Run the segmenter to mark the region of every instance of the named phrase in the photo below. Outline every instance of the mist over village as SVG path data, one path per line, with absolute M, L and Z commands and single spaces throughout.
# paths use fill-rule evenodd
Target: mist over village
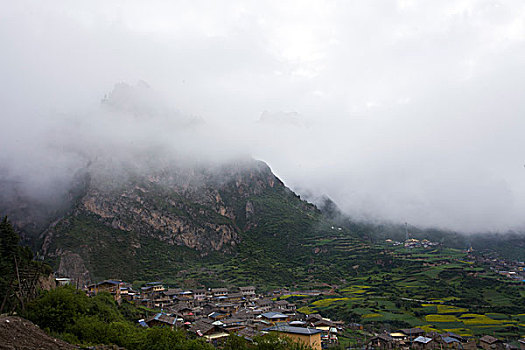
M 335 1 L 93 1 L 85 3 L 24 0 L 3 4 L 0 14 L 0 108 L 0 349 L 525 349 L 525 138 L 525 103 L 521 92 L 525 82 L 525 3 L 490 0 L 443 1 L 430 4 L 407 0 L 354 2 Z

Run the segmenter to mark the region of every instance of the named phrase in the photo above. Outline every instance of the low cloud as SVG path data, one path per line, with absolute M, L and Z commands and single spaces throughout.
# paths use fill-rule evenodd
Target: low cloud
M 525 80 L 525 4 L 490 1 L 445 1 L 430 5 L 412 1 L 352 3 L 333 1 L 289 2 L 230 2 L 212 5 L 206 2 L 151 3 L 94 1 L 82 5 L 60 0 L 40 4 L 22 0 L 5 6 L 0 16 L 0 42 L 4 53 L 0 56 L 1 156 L 0 174 L 6 179 L 23 182 L 30 193 L 47 193 L 67 182 L 75 171 L 100 154 L 125 162 L 138 161 L 134 155 L 144 151 L 193 159 L 224 160 L 247 155 L 266 161 L 288 186 L 313 198 L 326 193 L 347 213 L 358 219 L 385 220 L 468 231 L 500 231 L 523 227 L 525 206 L 524 155 L 525 105 L 521 91 Z

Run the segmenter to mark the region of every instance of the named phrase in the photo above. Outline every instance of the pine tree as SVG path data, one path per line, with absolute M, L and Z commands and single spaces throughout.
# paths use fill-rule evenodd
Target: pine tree
M 14 230 L 11 224 L 7 218 L 7 216 L 5 216 L 0 224 L 0 258 L 2 262 L 7 261 L 13 262 L 14 257 L 18 256 L 19 246 L 19 237 Z
M 15 266 L 15 261 L 18 257 L 18 246 L 19 238 L 7 218 L 8 217 L 4 217 L 0 224 L 0 312 L 2 312 L 8 308 L 12 308 L 10 306 L 13 296 L 13 282 L 15 278 L 16 269 Z
M 38 277 L 42 274 L 49 274 L 50 270 L 47 266 L 41 263 L 33 261 L 33 253 L 29 248 L 20 246 L 20 238 L 7 218 L 5 216 L 0 223 L 0 313 L 18 310 L 23 310 L 25 303 L 35 297 L 37 293 L 37 285 Z

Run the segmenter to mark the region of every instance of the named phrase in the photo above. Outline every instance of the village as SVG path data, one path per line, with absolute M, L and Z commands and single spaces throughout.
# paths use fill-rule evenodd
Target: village
M 506 259 L 499 258 L 487 253 L 488 254 L 476 254 L 478 255 L 470 254 L 468 256 L 472 262 L 476 263 L 476 264 L 488 266 L 491 270 L 500 275 L 518 281 L 525 282 L 525 262 L 521 261 Z
M 409 249 L 414 248 L 426 248 L 439 246 L 439 243 L 435 242 L 432 242 L 426 239 L 419 240 L 414 238 L 409 238 L 408 234 L 407 237 L 405 241 L 395 241 L 391 239 L 386 239 L 385 242 L 394 246 L 402 246 Z
M 281 294 L 277 290 L 270 296 L 257 294 L 254 286 L 239 287 L 233 291 L 226 288 L 215 288 L 186 290 L 178 288 L 165 288 L 162 282 L 150 282 L 138 290 L 133 290 L 129 284 L 121 281 L 107 280 L 86 287 L 86 291 L 89 296 L 104 292 L 110 293 L 118 303 L 126 300 L 135 304 L 160 311 L 145 319 L 138 320 L 141 327 L 165 326 L 172 328 L 183 328 L 215 345 L 219 345 L 231 334 L 236 334 L 250 341 L 257 336 L 272 332 L 282 333 L 308 345 L 315 349 L 320 349 L 338 343 L 338 334 L 344 330 L 344 323 L 324 318 L 318 314 L 306 315 L 298 313 L 295 305 L 284 300 L 275 300 Z M 318 295 L 318 290 L 309 292 Z
M 491 252 L 476 252 L 471 246 L 463 252 L 467 254 L 465 260 L 474 264 L 486 266 L 492 271 L 502 276 L 518 281 L 525 282 L 525 262 L 516 260 L 505 259 L 496 256 Z M 412 238 L 407 234 L 405 241 L 397 241 L 390 239 L 386 239 L 385 243 L 394 247 L 401 247 L 409 249 L 422 248 L 434 248 L 440 246 L 440 243 L 431 241 L 427 239 L 418 239 Z
M 201 337 L 215 346 L 220 347 L 232 333 L 252 342 L 255 337 L 269 333 L 287 336 L 316 350 L 340 346 L 339 338 L 344 333 L 352 332 L 361 338 L 358 343 L 360 349 L 525 349 L 525 339 L 519 340 L 519 347 L 487 334 L 481 337 L 465 337 L 449 332 L 444 333 L 428 332 L 420 328 L 410 328 L 378 333 L 357 323 L 347 323 L 324 317 L 318 313 L 306 314 L 299 312 L 295 304 L 279 298 L 285 293 L 298 293 L 316 296 L 325 293 L 317 290 L 292 292 L 284 290 L 275 290 L 264 294 L 258 293 L 255 287 L 191 289 L 166 288 L 162 282 L 149 282 L 138 290 L 132 288 L 130 284 L 117 280 L 107 280 L 87 286 L 84 291 L 90 296 L 105 292 L 111 294 L 118 304 L 126 301 L 155 310 L 147 317 L 138 321 L 140 327 L 157 327 L 181 328 L 197 337 Z M 61 280 L 62 285 L 68 281 Z

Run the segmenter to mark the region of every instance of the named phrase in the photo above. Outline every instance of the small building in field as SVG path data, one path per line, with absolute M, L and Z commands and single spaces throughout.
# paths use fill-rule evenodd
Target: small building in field
M 440 347 L 439 343 L 435 340 L 433 338 L 429 338 L 424 336 L 419 336 L 413 340 L 412 344 L 412 348 L 415 349 L 424 350 L 439 349 Z
M 485 335 L 479 339 L 479 346 L 484 349 L 486 350 L 497 349 L 504 349 L 505 347 L 502 341 L 494 337 L 489 335 Z
M 251 298 L 255 296 L 255 290 L 256 290 L 254 286 L 248 286 L 244 287 L 239 287 L 239 290 L 242 295 L 247 298 Z
M 269 311 L 271 308 L 273 304 L 272 300 L 265 298 L 261 299 L 259 299 L 255 300 L 255 304 L 257 308 L 258 309 L 264 312 L 265 311 Z
M 92 296 L 96 295 L 100 293 L 106 292 L 111 294 L 118 303 L 121 299 L 121 285 L 123 285 L 123 281 L 111 280 L 104 280 L 104 281 L 94 284 L 87 286 L 88 296 Z
M 228 289 L 226 288 L 212 288 L 211 291 L 212 295 L 214 298 L 221 297 L 226 297 L 228 294 Z
M 407 336 L 403 333 L 401 332 L 394 332 L 389 334 L 394 340 L 398 341 L 402 341 L 406 340 Z
M 164 286 L 163 286 L 162 282 L 156 281 L 158 282 L 149 282 L 145 285 L 152 288 L 152 292 L 161 292 L 165 290 Z
M 265 331 L 278 333 L 278 334 L 286 336 L 297 342 L 305 345 L 315 350 L 321 350 L 321 335 L 322 331 L 316 329 L 299 327 L 287 326 L 276 326 L 265 329 Z
M 282 322 L 288 322 L 289 320 L 289 316 L 278 312 L 267 312 L 260 315 L 260 318 L 271 323 Z
M 386 334 L 379 334 L 379 335 L 372 337 L 369 341 L 367 345 L 367 349 L 394 349 L 395 344 L 394 340 L 390 335 Z
M 205 319 L 201 319 L 191 324 L 191 325 L 188 331 L 195 334 L 196 336 L 204 338 L 207 342 L 211 343 L 216 346 L 222 341 L 226 339 L 230 335 L 223 331 L 217 326 Z
M 226 330 L 226 331 L 230 333 L 235 332 L 241 330 L 246 327 L 246 320 L 234 318 L 227 318 L 221 320 L 222 328 Z
M 239 293 L 229 293 L 227 299 L 230 302 L 240 302 L 243 297 L 242 293 L 238 292 Z
M 410 328 L 406 329 L 401 329 L 400 332 L 405 334 L 406 335 L 408 340 L 413 340 L 418 337 L 420 336 L 424 336 L 425 335 L 425 331 L 423 329 L 419 328 Z
M 193 296 L 194 300 L 199 300 L 199 301 L 207 299 L 206 298 L 206 290 L 202 289 L 195 289 L 197 290 L 193 290 Z
M 55 281 L 58 286 L 63 286 L 71 284 L 71 279 L 69 278 L 55 278 Z
M 450 349 L 463 349 L 463 344 L 462 346 L 461 341 L 453 337 L 448 336 L 444 336 L 439 339 L 439 343 L 442 345 L 441 348 Z
M 348 326 L 349 329 L 356 330 L 363 330 L 363 325 L 358 323 L 350 323 Z
M 251 342 L 255 339 L 254 338 L 262 334 L 261 333 L 255 329 L 250 327 L 245 327 L 247 328 L 244 328 L 238 332 L 237 333 L 238 336 L 242 337 L 247 340 Z
M 157 313 L 157 314 L 150 318 L 144 321 L 148 325 L 148 327 L 152 327 L 159 326 L 172 328 L 175 326 L 177 319 L 176 317 L 170 316 L 164 313 Z

